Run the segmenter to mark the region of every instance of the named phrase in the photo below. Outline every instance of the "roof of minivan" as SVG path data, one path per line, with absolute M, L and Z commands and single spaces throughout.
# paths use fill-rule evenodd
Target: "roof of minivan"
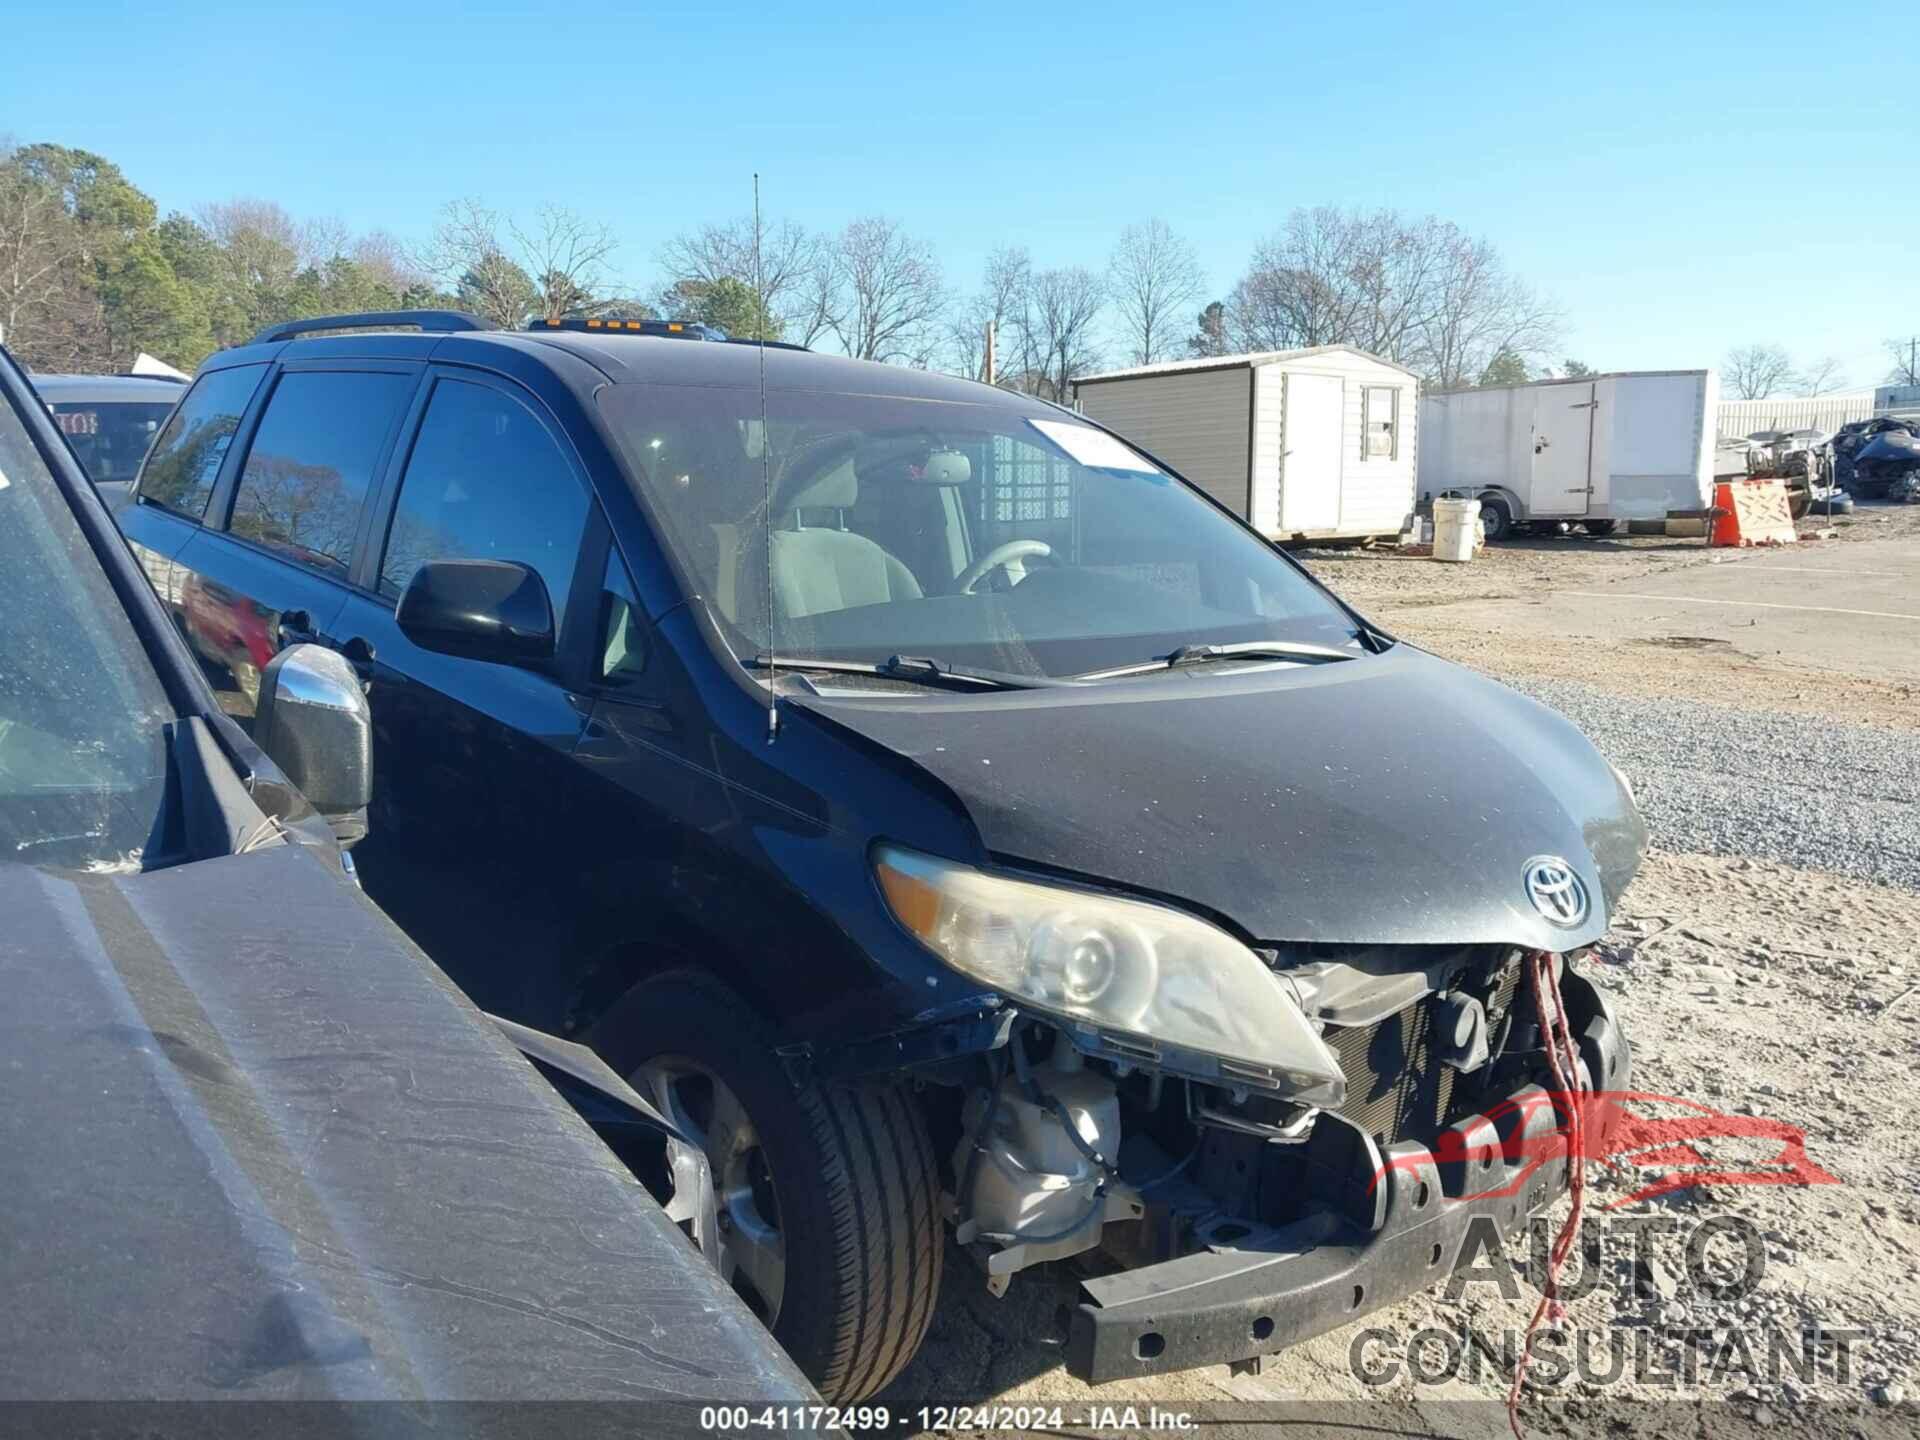
M 146 402 L 172 404 L 184 393 L 185 383 L 169 379 L 143 376 L 54 373 L 31 373 L 28 380 L 44 400 L 63 402 Z
M 428 358 L 449 363 L 487 364 L 487 356 L 507 349 L 536 362 L 582 397 L 603 383 L 754 388 L 760 383 L 762 350 L 754 344 L 586 331 L 479 330 L 446 332 L 368 331 L 276 340 L 230 348 L 210 356 L 203 369 L 283 359 Z M 1048 401 L 936 372 L 770 345 L 764 352 L 766 382 L 770 390 L 863 394 L 1002 407 L 1025 413 L 1058 413 Z
M 751 388 L 759 384 L 762 350 L 753 344 L 574 331 L 538 332 L 496 332 L 464 333 L 450 339 L 463 343 L 505 343 L 562 350 L 588 362 L 617 383 L 709 385 Z M 764 352 L 766 380 L 770 389 L 874 394 L 1026 408 L 1042 403 L 1032 397 L 943 373 L 789 348 L 768 348 Z

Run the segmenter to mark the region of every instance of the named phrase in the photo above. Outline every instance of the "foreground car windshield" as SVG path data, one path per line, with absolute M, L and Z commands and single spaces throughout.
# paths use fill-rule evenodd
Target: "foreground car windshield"
M 5 624 L 0 626 L 0 861 L 50 866 L 137 867 L 163 798 L 166 770 L 163 727 L 174 717 L 158 679 L 98 561 L 14 410 L 0 399 L 0 575 L 6 576 L 10 594 Z
M 1356 636 L 1352 619 L 1264 543 L 1136 452 L 1064 413 L 937 401 L 801 392 L 771 393 L 764 424 L 757 390 L 615 385 L 601 392 L 602 405 L 687 581 L 711 608 L 739 654 L 878 662 L 899 654 L 1018 674 L 1069 676 L 1165 657 L 1185 645 L 1272 641 L 1351 648 Z

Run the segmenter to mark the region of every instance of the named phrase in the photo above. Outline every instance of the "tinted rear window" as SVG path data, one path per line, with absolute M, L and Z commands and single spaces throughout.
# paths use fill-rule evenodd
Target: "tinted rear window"
M 154 445 L 141 477 L 139 489 L 142 499 L 196 520 L 203 517 L 228 446 L 266 366 L 251 365 L 210 372 L 196 381 Z
M 173 408 L 170 402 L 132 401 L 72 401 L 50 403 L 49 408 L 89 477 L 95 483 L 132 480 L 151 442 Z
M 293 372 L 282 375 L 269 400 L 242 472 L 229 531 L 273 549 L 298 562 L 343 578 L 348 568 L 361 511 L 383 449 L 415 382 L 412 375 L 389 373 Z

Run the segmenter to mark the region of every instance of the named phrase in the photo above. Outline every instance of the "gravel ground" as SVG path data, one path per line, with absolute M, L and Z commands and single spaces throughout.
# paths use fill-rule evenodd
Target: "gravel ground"
M 1702 703 L 1618 695 L 1591 684 L 1512 677 L 1509 683 L 1567 715 L 1630 777 L 1657 846 L 1669 851 L 1755 857 L 1920 890 L 1920 733 Z

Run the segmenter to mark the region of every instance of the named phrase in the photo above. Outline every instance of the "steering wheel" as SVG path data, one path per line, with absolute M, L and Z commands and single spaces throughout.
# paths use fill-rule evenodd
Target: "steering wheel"
M 1000 544 L 968 566 L 956 580 L 956 590 L 963 594 L 971 593 L 976 585 L 990 572 L 1019 560 L 1051 556 L 1051 546 L 1044 542 L 1030 539 L 1017 539 Z

